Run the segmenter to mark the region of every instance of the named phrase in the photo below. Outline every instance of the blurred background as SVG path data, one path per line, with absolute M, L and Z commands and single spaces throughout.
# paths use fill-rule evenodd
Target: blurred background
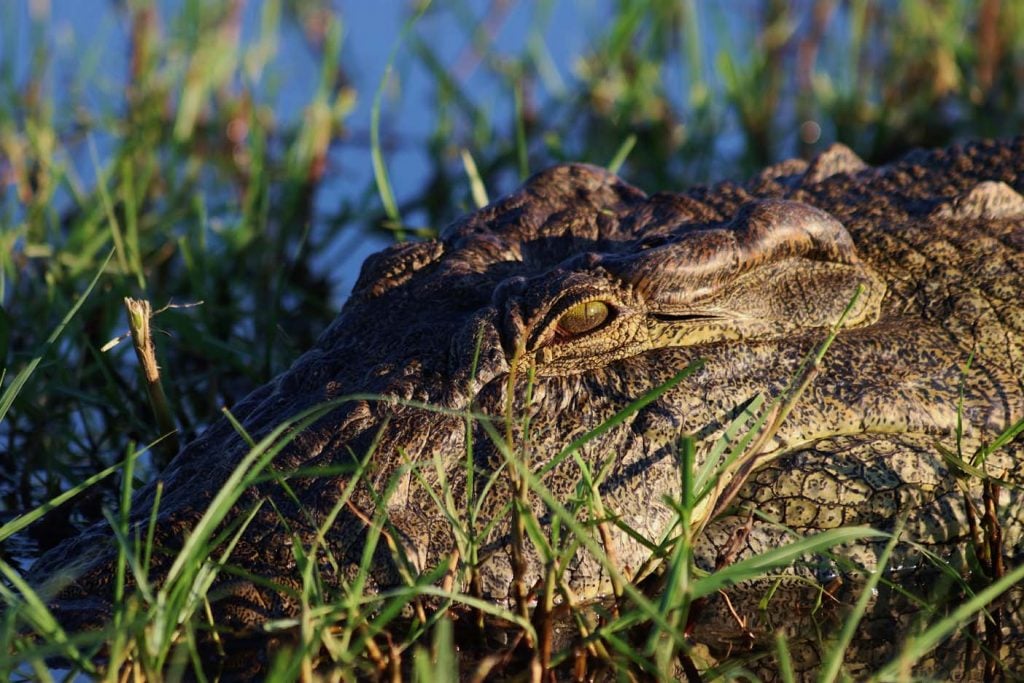
M 164 386 L 183 441 L 307 349 L 341 307 L 366 256 L 397 239 L 429 238 L 456 216 L 509 190 L 531 172 L 565 159 L 611 166 L 648 192 L 747 177 L 764 164 L 795 156 L 810 157 L 834 141 L 843 141 L 871 163 L 884 163 L 915 147 L 1018 134 L 1024 115 L 1024 3 L 995 0 L 747 0 L 717 3 L 681 0 L 434 0 L 308 0 L 13 0 L 0 5 L 0 350 L 0 523 L 35 506 L 159 437 L 130 343 L 103 348 L 127 330 L 122 298 L 131 295 L 168 308 L 152 319 Z M 79 522 L 99 518 L 106 495 L 120 484 L 113 477 L 33 527 L 27 543 L 51 546 Z M 170 454 L 154 450 L 135 474 L 150 478 Z M 97 283 L 58 338 L 52 335 L 98 274 Z

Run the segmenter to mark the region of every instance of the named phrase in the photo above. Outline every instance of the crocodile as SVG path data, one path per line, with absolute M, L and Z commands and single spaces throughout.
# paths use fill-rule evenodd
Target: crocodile
M 559 565 L 562 589 L 582 601 L 616 593 L 620 581 L 656 580 L 666 544 L 681 535 L 678 502 L 697 471 L 714 472 L 690 516 L 696 565 L 710 571 L 818 531 L 861 525 L 901 533 L 906 542 L 888 563 L 909 580 L 935 554 L 968 571 L 980 515 L 990 509 L 1002 538 L 995 552 L 1010 567 L 1024 550 L 1024 445 L 1019 438 L 985 449 L 1024 417 L 1024 138 L 915 152 L 891 165 L 871 167 L 838 143 L 811 160 L 785 160 L 747 181 L 648 195 L 605 170 L 580 163 L 539 171 L 514 192 L 455 221 L 432 240 L 396 244 L 368 258 L 340 315 L 290 368 L 231 408 L 235 421 L 217 421 L 133 497 L 132 522 L 144 534 L 158 499 L 150 575 L 158 583 L 220 489 L 260 439 L 277 440 L 269 471 L 234 501 L 223 528 L 245 518 L 227 562 L 245 572 L 220 572 L 210 593 L 217 623 L 241 629 L 300 612 L 298 549 L 314 549 L 323 586 L 337 591 L 359 576 L 367 593 L 383 592 L 422 574 L 495 603 L 533 605 L 549 568 L 522 526 L 524 515 L 548 531 L 567 514 L 577 520 L 561 541 L 583 534 Z M 109 525 L 98 523 L 43 556 L 32 569 L 60 619 L 70 628 L 101 622 L 110 615 L 113 547 Z M 801 585 L 825 585 L 847 572 L 834 555 L 791 571 Z M 765 620 L 738 599 L 703 609 L 709 632 L 739 618 Z M 871 571 L 885 542 L 872 538 L 847 545 L 849 561 Z M 874 623 L 882 633 L 900 621 L 880 606 Z M 1024 633 L 1019 610 L 1003 625 L 1005 633 Z M 807 613 L 804 596 L 779 609 Z M 749 434 L 745 448 L 721 448 Z M 883 657 L 864 650 L 868 668 Z M 326 405 L 303 423 L 288 422 Z M 921 670 L 955 666 L 936 660 Z

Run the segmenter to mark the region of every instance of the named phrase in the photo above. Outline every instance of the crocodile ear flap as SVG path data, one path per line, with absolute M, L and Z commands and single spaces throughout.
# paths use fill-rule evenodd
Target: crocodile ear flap
M 886 287 L 884 281 L 857 256 L 855 244 L 843 225 L 828 213 L 801 202 L 771 200 L 753 203 L 744 208 L 730 226 L 737 238 L 740 271 L 715 296 L 721 305 L 742 315 L 777 321 L 789 328 L 828 327 L 843 319 L 844 326 L 849 327 L 873 323 L 877 318 Z
M 823 262 L 801 257 L 792 257 L 761 265 L 739 276 L 731 283 L 712 296 L 713 305 L 737 317 L 777 322 L 786 329 L 831 327 L 842 318 L 844 327 L 853 327 L 872 323 L 877 319 L 885 284 L 880 278 L 862 263 Z
M 646 302 L 655 317 L 670 323 L 700 323 L 707 334 L 693 338 L 701 340 L 751 338 L 803 327 L 825 327 L 836 323 L 853 300 L 844 322 L 847 327 L 875 321 L 885 289 L 884 281 L 857 257 L 855 245 L 844 227 L 829 214 L 801 202 L 769 200 L 746 205 L 729 224 L 722 227 L 687 229 L 677 233 L 669 243 L 633 256 L 604 262 L 609 271 L 630 284 Z

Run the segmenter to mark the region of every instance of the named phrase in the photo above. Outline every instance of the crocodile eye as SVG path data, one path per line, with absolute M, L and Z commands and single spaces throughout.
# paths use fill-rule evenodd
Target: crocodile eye
M 601 301 L 589 301 L 575 304 L 564 312 L 558 320 L 556 330 L 557 334 L 563 338 L 572 338 L 594 330 L 600 326 L 609 319 L 611 312 L 609 306 Z

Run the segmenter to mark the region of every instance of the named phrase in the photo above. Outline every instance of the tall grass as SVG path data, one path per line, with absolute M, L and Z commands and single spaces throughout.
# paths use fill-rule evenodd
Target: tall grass
M 235 503 L 254 482 L 267 480 L 266 466 L 297 433 L 351 398 L 320 405 L 281 424 L 252 447 L 214 497 L 158 585 L 148 576 L 159 493 L 145 534 L 133 534 L 128 524 L 134 456 L 125 460 L 120 516 L 107 518 L 118 545 L 113 620 L 101 631 L 68 634 L 48 611 L 45 596 L 40 596 L 9 563 L 0 561 L 0 592 L 5 603 L 0 671 L 5 677 L 34 671 L 44 679 L 54 657 L 84 674 L 154 680 L 256 673 L 281 681 L 322 675 L 341 680 L 388 675 L 424 680 L 458 671 L 470 678 L 556 672 L 616 676 L 643 674 L 661 681 L 682 676 L 749 676 L 747 655 L 707 661 L 688 634 L 690 609 L 711 597 L 750 580 L 764 580 L 811 556 L 827 554 L 845 544 L 883 538 L 888 542 L 828 652 L 819 680 L 837 680 L 857 628 L 887 570 L 888 558 L 901 538 L 901 524 L 888 534 L 864 527 L 841 527 L 791 541 L 705 572 L 694 568 L 695 537 L 710 506 L 703 498 L 722 488 L 717 479 L 732 476 L 734 461 L 758 454 L 751 448 L 777 411 L 769 404 L 739 415 L 723 431 L 737 437 L 717 442 L 705 461 L 718 464 L 713 472 L 703 474 L 694 459 L 693 441 L 684 437 L 680 462 L 681 495 L 665 501 L 678 515 L 663 538 L 648 538 L 641 531 L 622 527 L 630 535 L 642 539 L 662 565 L 654 594 L 626 577 L 602 524 L 622 525 L 602 508 L 598 484 L 602 476 L 576 455 L 582 446 L 669 390 L 690 372 L 685 370 L 566 447 L 563 458 L 575 458 L 582 472 L 577 495 L 567 502 L 554 495 L 543 482 L 550 463 L 530 464 L 529 454 L 518 449 L 531 439 L 510 441 L 501 420 L 469 411 L 455 414 L 480 427 L 501 453 L 504 465 L 491 475 L 522 483 L 525 498 L 508 501 L 505 511 L 524 531 L 512 537 L 520 555 L 538 555 L 548 569 L 540 594 L 525 588 L 516 606 L 504 607 L 473 595 L 470 563 L 458 559 L 479 557 L 482 533 L 470 526 L 472 518 L 455 509 L 446 480 L 433 492 L 438 513 L 447 516 L 461 542 L 449 561 L 403 576 L 405 584 L 382 592 L 368 592 L 366 582 L 378 545 L 384 542 L 399 568 L 414 564 L 391 539 L 386 511 L 398 485 L 414 464 L 399 468 L 381 489 L 355 578 L 330 589 L 318 577 L 318 545 L 357 486 L 374 486 L 362 480 L 374 448 L 366 452 L 311 546 L 295 545 L 301 609 L 298 617 L 266 623 L 256 644 L 221 629 L 211 618 L 210 591 L 219 572 L 227 570 L 255 581 L 266 581 L 232 567 L 231 550 L 259 509 L 259 503 L 215 535 Z M 1024 579 L 1024 566 L 997 576 L 947 615 L 936 611 L 874 675 L 876 680 L 900 680 L 919 661 L 978 614 L 999 608 L 995 600 Z M 603 603 L 573 593 L 568 563 L 581 547 L 598 560 L 616 588 Z M 792 676 L 785 637 L 777 641 L 781 674 Z M 245 647 L 263 650 L 263 642 L 278 643 L 266 649 L 265 670 L 246 668 L 260 657 Z M 0 526 L 0 543 L 37 518 Z M 535 496 L 552 518 L 542 523 L 528 501 Z M 498 490 L 484 481 L 473 506 Z M 464 624 L 457 656 L 452 623 Z M 284 487 L 287 479 L 304 473 L 270 473 Z M 429 405 L 408 404 L 426 411 L 449 412 Z M 125 590 L 124 572 L 132 573 L 131 591 Z M 471 479 L 474 463 L 468 457 L 465 476 Z M 70 495 L 81 494 L 90 482 L 74 487 Z M 566 641 L 567 627 L 578 635 Z

